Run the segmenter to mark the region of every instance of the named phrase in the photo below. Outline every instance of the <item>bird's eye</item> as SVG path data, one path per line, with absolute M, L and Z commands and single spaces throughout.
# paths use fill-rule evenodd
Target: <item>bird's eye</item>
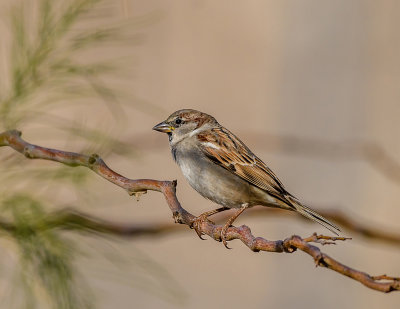
M 178 118 L 175 120 L 175 124 L 179 125 L 180 124 L 182 123 L 182 119 Z

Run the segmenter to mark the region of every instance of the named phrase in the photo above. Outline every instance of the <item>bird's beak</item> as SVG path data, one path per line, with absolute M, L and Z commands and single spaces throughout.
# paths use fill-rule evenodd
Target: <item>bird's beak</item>
M 173 127 L 168 124 L 164 122 L 162 122 L 158 124 L 152 128 L 154 130 L 165 133 L 171 133 L 174 129 L 174 127 Z

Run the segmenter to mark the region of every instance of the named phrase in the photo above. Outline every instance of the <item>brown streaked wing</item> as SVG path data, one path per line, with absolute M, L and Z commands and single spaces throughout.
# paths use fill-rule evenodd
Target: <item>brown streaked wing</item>
M 285 189 L 283 185 L 274 173 L 266 166 L 264 162 L 251 152 L 251 150 L 238 138 L 225 128 L 219 127 L 201 133 L 197 136 L 201 144 L 201 149 L 209 159 L 257 187 L 266 191 L 275 197 L 290 205 L 291 203 L 285 198 L 285 194 L 291 196 Z

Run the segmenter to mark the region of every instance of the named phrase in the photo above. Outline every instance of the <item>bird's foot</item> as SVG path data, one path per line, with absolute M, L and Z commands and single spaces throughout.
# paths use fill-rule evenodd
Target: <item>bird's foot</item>
M 227 231 L 230 226 L 231 226 L 230 222 L 227 222 L 227 224 L 225 224 L 221 230 L 220 238 L 224 245 L 227 249 L 231 249 L 232 248 L 228 247 L 226 237 Z
M 208 219 L 209 214 L 207 213 L 205 213 L 200 215 L 193 220 L 192 225 L 191 227 L 195 230 L 200 239 L 205 240 L 202 236 L 204 234 L 202 231 L 202 225 L 204 222 L 208 222 L 212 224 L 216 224 L 215 223 Z
M 232 249 L 228 247 L 227 244 L 226 236 L 228 228 L 230 227 L 240 214 L 241 214 L 250 206 L 246 203 L 242 205 L 240 209 L 238 209 L 236 213 L 228 220 L 221 230 L 221 234 L 220 236 L 221 240 L 226 248 L 228 249 Z

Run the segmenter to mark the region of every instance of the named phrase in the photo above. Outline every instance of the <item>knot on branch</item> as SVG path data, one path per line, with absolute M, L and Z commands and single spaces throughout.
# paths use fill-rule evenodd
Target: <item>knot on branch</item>
M 20 137 L 22 136 L 22 132 L 18 130 L 14 130 L 16 129 L 8 131 L 10 135 L 17 135 L 15 136 Z
M 34 147 L 32 145 L 28 145 L 24 147 L 23 151 L 23 155 L 28 158 L 31 159 L 35 157 L 33 155 L 32 152 L 34 149 Z
M 324 259 L 324 255 L 323 253 L 319 253 L 314 259 L 315 263 L 315 266 L 318 267 L 318 266 L 323 267 L 328 267 L 328 265 Z
M 138 200 L 139 202 L 141 195 L 142 197 L 142 195 L 147 193 L 147 190 L 133 191 L 128 189 L 128 191 L 127 189 L 129 195 L 131 196 L 135 196 L 137 202 Z
M 90 155 L 88 159 L 88 164 L 92 166 L 93 165 L 97 163 L 99 161 L 100 157 L 98 154 L 94 153 L 95 154 Z
M 181 212 L 177 211 L 175 211 L 174 213 L 173 211 L 173 216 L 174 222 L 180 224 L 184 224 L 186 223 L 183 217 Z
M 295 244 L 299 242 L 302 242 L 303 240 L 300 236 L 296 235 L 294 235 L 290 237 L 285 239 L 283 242 L 283 248 L 284 252 L 288 253 L 292 253 L 296 251 L 297 249 L 296 245 Z
M 174 194 L 176 194 L 177 180 L 173 180 L 171 181 L 165 181 L 164 184 L 167 189 L 172 190 L 170 191 Z

